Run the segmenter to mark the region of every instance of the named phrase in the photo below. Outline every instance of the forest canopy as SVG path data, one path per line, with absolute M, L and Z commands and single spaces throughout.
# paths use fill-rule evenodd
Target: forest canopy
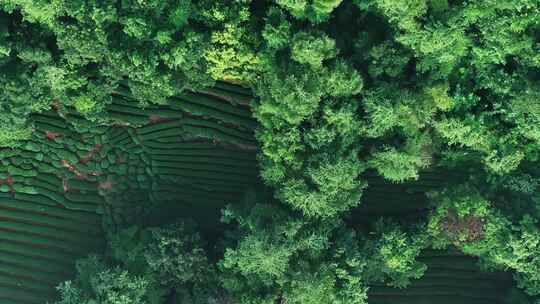
M 255 132 L 258 175 L 265 187 L 249 187 L 238 201 L 222 200 L 218 237 L 209 237 L 200 231 L 196 216 L 152 227 L 133 222 L 108 232 L 108 249 L 105 256 L 93 256 L 77 262 L 78 278 L 60 285 L 61 304 L 180 303 L 306 304 L 313 303 L 368 304 L 368 291 L 378 284 L 403 289 L 424 275 L 428 266 L 418 258 L 427 250 L 454 250 L 479 259 L 482 269 L 511 271 L 520 291 L 512 290 L 512 301 L 534 301 L 540 292 L 540 2 L 536 0 L 273 0 L 0 0 L 0 152 L 25 150 L 38 129 L 32 117 L 52 110 L 80 134 L 92 129 L 119 126 L 113 110 L 118 95 L 124 95 L 143 112 L 160 107 L 183 107 L 176 97 L 201 91 L 210 96 L 214 87 L 228 86 L 232 92 L 250 92 L 251 97 L 239 106 L 248 106 L 256 123 Z M 397 216 L 358 218 L 361 207 L 388 203 L 372 194 L 380 183 L 389 187 L 404 186 L 403 194 L 419 190 L 426 202 L 413 220 Z M 200 117 L 224 121 L 227 128 L 239 110 L 232 109 L 225 115 L 210 109 Z M 0 178 L 6 192 L 15 192 L 11 185 Z M 230 138 L 244 136 L 233 131 Z

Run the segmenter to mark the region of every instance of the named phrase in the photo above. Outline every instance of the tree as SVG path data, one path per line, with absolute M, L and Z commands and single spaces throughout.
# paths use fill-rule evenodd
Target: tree
M 509 268 L 515 271 L 514 275 L 520 288 L 524 288 L 529 295 L 540 295 L 539 280 L 540 261 L 537 254 L 540 249 L 540 230 L 537 224 L 538 220 L 527 214 L 522 214 L 520 219 L 515 222 L 498 210 L 478 192 L 473 189 L 465 187 L 450 189 L 444 192 L 433 194 L 433 198 L 437 205 L 429 220 L 428 231 L 436 247 L 445 248 L 449 245 L 454 245 L 467 254 L 478 256 L 481 260 L 485 267 L 499 269 Z

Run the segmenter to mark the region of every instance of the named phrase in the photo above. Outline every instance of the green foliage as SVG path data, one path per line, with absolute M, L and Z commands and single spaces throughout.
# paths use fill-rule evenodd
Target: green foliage
M 390 286 L 401 288 L 407 287 L 411 283 L 411 279 L 416 279 L 421 278 L 427 268 L 425 264 L 421 263 L 416 260 L 422 250 L 428 247 L 429 243 L 423 229 L 417 228 L 417 232 L 406 232 L 396 224 L 387 220 L 379 220 L 375 225 L 375 237 L 372 236 L 365 242 L 363 250 L 367 260 L 365 279 L 369 282 L 379 281 L 385 282 Z
M 361 191 L 366 186 L 357 180 L 362 170 L 362 165 L 356 160 L 353 153 L 349 159 L 337 161 L 334 156 L 328 156 L 319 163 L 317 162 L 306 168 L 306 175 L 316 188 L 316 191 L 312 190 L 310 186 L 304 181 L 297 179 L 290 180 L 284 183 L 282 188 L 278 190 L 277 197 L 289 203 L 294 207 L 302 211 L 309 216 L 317 216 L 326 217 L 333 216 L 357 204 L 361 196 Z
M 425 230 L 422 226 L 406 229 L 394 222 L 387 220 L 380 220 L 374 226 L 374 232 L 361 233 L 346 227 L 342 221 L 313 221 L 286 211 L 285 209 L 270 203 L 254 203 L 241 208 L 230 206 L 224 210 L 224 219 L 228 223 L 232 220 L 238 223 L 238 231 L 231 235 L 232 240 L 220 264 L 224 286 L 232 295 L 243 303 L 269 303 L 280 299 L 289 303 L 366 303 L 367 285 L 377 282 L 400 288 L 408 286 L 412 280 L 422 277 L 427 267 L 416 260 L 421 251 L 430 245 Z M 265 198 L 253 195 L 246 197 L 247 201 L 259 202 Z
M 290 14 L 296 18 L 301 19 L 307 19 L 314 23 L 319 23 L 325 21 L 330 17 L 330 13 L 337 7 L 338 7 L 343 0 L 315 0 L 311 1 L 307 0 L 276 0 L 275 2 L 282 7 L 287 10 Z
M 238 243 L 235 247 L 226 249 L 224 258 L 220 263 L 220 268 L 227 274 L 224 279 L 223 284 L 225 288 L 234 294 L 238 294 L 242 301 L 258 301 L 256 295 L 265 290 L 269 290 L 273 292 L 265 292 L 267 299 L 259 301 L 269 301 L 278 297 L 278 283 L 284 279 L 291 266 L 302 252 L 320 251 L 329 245 L 327 228 L 323 227 L 317 231 L 312 230 L 305 221 L 288 217 L 286 211 L 276 206 L 268 204 L 256 204 L 251 209 L 236 211 L 229 208 L 224 211 L 224 221 L 229 222 L 233 220 L 237 221 L 240 226 L 238 231 L 239 235 L 234 236 Z M 254 298 L 249 300 L 243 297 Z M 250 197 L 245 199 L 254 199 Z
M 116 261 L 121 261 L 125 268 L 134 273 L 144 273 L 147 266 L 143 255 L 150 238 L 149 231 L 143 230 L 136 226 L 133 226 L 117 232 L 109 237 L 110 239 L 111 255 Z
M 355 1 L 356 4 L 362 9 L 373 11 L 381 15 L 399 30 L 408 31 L 413 31 L 418 29 L 419 25 L 418 19 L 424 15 L 428 9 L 426 0 L 416 0 L 412 1 L 400 0 L 396 1 L 388 0 L 373 0 L 369 1 Z
M 248 25 L 239 23 L 240 24 L 226 24 L 222 31 L 212 33 L 211 39 L 212 47 L 208 49 L 204 54 L 204 58 L 208 63 L 209 67 L 208 72 L 212 78 L 234 82 L 246 83 L 251 80 L 252 75 L 258 71 L 259 60 L 258 56 L 253 50 L 255 47 L 249 44 L 256 44 L 255 39 L 246 27 Z
M 390 181 L 400 182 L 409 179 L 418 179 L 418 168 L 426 167 L 428 165 L 421 157 L 414 155 L 410 155 L 404 152 L 398 151 L 394 148 L 387 148 L 382 151 L 375 152 L 371 161 L 372 165 L 377 169 L 380 174 Z
M 317 32 L 301 32 L 295 36 L 291 51 L 292 60 L 304 65 L 291 64 L 281 72 L 279 62 L 274 62 L 263 75 L 256 87 L 257 93 L 261 98 L 261 102 L 255 105 L 255 114 L 262 126 L 256 135 L 262 146 L 263 178 L 272 185 L 278 186 L 278 196 L 307 215 L 321 217 L 334 216 L 356 204 L 365 184 L 357 179 L 365 167 L 355 156 L 357 140 L 356 129 L 359 123 L 354 119 L 357 108 L 353 99 L 344 98 L 360 92 L 363 86 L 362 76 L 349 65 L 343 61 L 325 63 L 325 59 L 335 57 L 333 41 Z
M 227 237 L 219 236 L 219 248 L 212 248 L 190 222 L 159 228 L 130 227 L 110 236 L 109 256 L 103 261 L 94 257 L 80 263 L 78 280 L 61 285 L 62 303 L 164 303 L 166 296 L 179 303 L 205 303 L 219 300 L 243 303 L 365 303 L 369 283 L 404 287 L 423 275 L 426 266 L 416 260 L 425 247 L 446 248 L 453 246 L 470 255 L 478 256 L 485 268 L 512 269 L 520 288 L 532 295 L 540 295 L 540 209 L 538 164 L 540 159 L 540 36 L 539 1 L 342 0 L 200 0 L 47 1 L 0 0 L 0 148 L 0 156 L 8 174 L 0 177 L 0 191 L 7 196 L 38 195 L 45 203 L 63 189 L 67 196 L 92 196 L 89 192 L 69 193 L 69 179 L 99 185 L 100 196 L 125 178 L 118 192 L 132 190 L 138 182 L 165 197 L 170 194 L 156 181 L 195 187 L 198 192 L 186 190 L 185 197 L 218 202 L 221 198 L 199 180 L 193 182 L 179 173 L 186 169 L 163 165 L 173 157 L 193 157 L 208 150 L 182 146 L 189 140 L 212 139 L 217 146 L 227 139 L 259 153 L 261 179 L 272 188 L 272 195 L 248 197 L 243 205 L 232 205 L 223 211 Z M 436 171 L 449 186 L 454 183 L 449 176 L 457 172 L 465 185 L 433 192 L 427 226 L 403 220 L 402 226 L 388 220 L 378 222 L 372 232 L 361 230 L 350 212 L 369 196 L 370 183 L 400 183 L 403 190 L 417 194 L 441 187 L 439 179 L 422 179 L 423 174 Z M 218 167 L 205 166 L 205 181 L 223 189 L 230 187 L 227 178 L 245 180 L 243 173 L 229 172 L 224 155 Z M 128 169 L 118 153 L 93 150 L 109 139 L 134 151 Z M 153 123 L 143 133 L 133 129 L 107 137 L 101 130 L 110 127 L 115 133 L 122 114 L 130 117 L 123 124 Z M 225 124 L 242 120 L 251 132 L 247 103 L 258 122 L 255 132 L 258 148 L 250 136 Z M 189 109 L 187 123 L 163 122 L 178 113 L 155 110 L 169 103 L 173 107 Z M 51 118 L 51 109 L 73 125 L 66 127 L 84 133 L 76 140 Z M 165 147 L 169 150 L 161 160 L 150 160 L 138 155 Z M 209 105 L 204 98 L 211 96 L 242 105 Z M 112 168 L 111 181 L 95 169 L 100 166 Z M 193 102 L 184 93 L 205 89 Z M 60 187 L 42 179 L 67 178 Z M 150 167 L 167 175 L 139 174 Z M 87 162 L 80 149 L 100 159 Z M 113 102 L 119 95 L 127 97 L 122 104 Z M 200 123 L 193 114 L 210 116 Z M 86 134 L 99 134 L 94 143 Z M 239 84 L 245 88 L 231 86 L 221 81 Z M 195 129 L 189 135 L 175 133 Z M 208 88 L 215 83 L 224 90 Z M 41 123 L 52 130 L 36 128 Z M 141 149 L 139 142 L 151 143 Z M 372 177 L 374 171 L 384 182 Z
M 231 293 L 232 298 L 244 303 L 273 303 L 280 299 L 289 303 L 351 303 L 358 304 L 365 303 L 367 289 L 363 286 L 362 274 L 365 264 L 360 252 L 354 231 L 333 231 L 340 223 L 324 222 L 313 222 L 289 212 L 285 208 L 264 201 L 266 197 L 255 194 L 246 196 L 246 205 L 241 208 L 231 206 L 224 210 L 224 220 L 228 223 L 235 221 L 239 228 L 231 235 L 232 239 L 219 265 L 222 272 L 222 282 L 225 289 Z
M 142 229 L 136 226 L 124 229 L 111 236 L 110 245 L 111 259 L 106 262 L 94 256 L 79 261 L 77 265 L 78 273 L 76 281 L 63 283 L 58 288 L 62 298 L 57 304 L 83 303 L 88 304 L 166 304 L 166 297 L 172 295 L 182 303 L 205 303 L 219 297 L 216 279 L 216 270 L 210 262 L 206 252 L 203 248 L 204 243 L 197 232 L 193 222 L 185 222 L 181 221 L 161 228 L 150 228 Z
M 291 24 L 286 18 L 285 13 L 281 10 L 275 7 L 272 7 L 268 10 L 266 22 L 261 34 L 265 41 L 267 48 L 271 50 L 277 50 L 285 48 L 288 44 L 291 37 Z
M 21 127 L 25 127 L 25 118 L 30 113 L 48 109 L 54 102 L 63 110 L 67 107 L 72 107 L 88 118 L 106 123 L 105 106 L 111 103 L 111 94 L 123 83 L 128 83 L 134 98 L 142 104 L 153 103 L 163 104 L 170 96 L 180 94 L 185 87 L 198 88 L 210 85 L 215 80 L 247 81 L 257 69 L 258 63 L 256 40 L 249 25 L 248 2 L 215 3 L 211 1 L 201 1 L 194 3 L 188 0 L 162 2 L 156 1 L 124 1 L 120 7 L 112 1 L 39 1 L 2 1 L 0 32 L 1 67 L 4 72 L 0 78 L 0 86 L 2 90 L 1 103 L 5 120 L 19 119 Z M 23 140 L 23 136 L 13 135 Z
M 337 55 L 337 51 L 335 47 L 335 42 L 331 39 L 323 34 L 317 33 L 300 32 L 295 34 L 292 41 L 291 52 L 291 58 L 299 63 L 308 65 L 314 69 L 318 69 L 322 67 L 323 61 L 334 57 Z
M 58 287 L 62 298 L 57 304 L 92 304 L 96 303 L 105 304 L 141 304 L 146 303 L 155 304 L 160 303 L 152 301 L 152 294 L 156 291 L 147 277 L 135 276 L 127 271 L 120 268 L 108 268 L 101 260 L 94 256 L 92 256 L 84 260 L 80 260 L 77 264 L 78 277 L 76 283 L 68 281 L 62 284 Z
M 429 219 L 428 228 L 428 232 L 433 238 L 432 243 L 435 248 L 445 248 L 451 244 L 460 245 L 464 242 L 472 241 L 481 236 L 486 217 L 491 216 L 490 206 L 489 202 L 478 193 L 467 187 L 460 187 L 441 193 L 430 193 L 431 199 L 436 202 L 436 208 Z
M 369 75 L 374 78 L 380 78 L 381 76 L 398 77 L 404 74 L 407 65 L 411 59 L 411 55 L 401 46 L 391 41 L 387 41 L 377 45 L 373 45 L 368 52 L 359 54 L 366 63 Z M 361 44 L 363 44 L 363 39 L 357 40 L 358 49 L 362 49 L 367 48 Z
M 0 146 L 13 148 L 21 145 L 24 140 L 29 139 L 32 133 L 31 129 L 23 125 L 17 125 L 0 122 Z
M 187 282 L 212 285 L 208 280 L 215 276 L 213 267 L 211 268 L 209 260 L 203 247 L 204 243 L 194 227 L 194 223 L 180 222 L 164 228 L 153 228 L 150 230 L 151 238 L 144 252 L 144 257 L 150 270 L 159 280 L 163 284 L 168 284 L 179 285 L 189 283 Z
M 47 110 L 52 106 L 64 115 L 73 109 L 97 124 L 113 124 L 107 108 L 112 102 L 111 95 L 127 84 L 133 98 L 143 105 L 168 103 L 185 89 L 198 89 L 212 85 L 217 79 L 249 86 L 255 95 L 252 110 L 260 125 L 256 133 L 260 144 L 261 174 L 280 199 L 311 217 L 334 217 L 358 204 L 366 182 L 359 177 L 367 169 L 374 169 L 391 182 L 403 182 L 418 178 L 425 169 L 472 160 L 493 176 L 511 174 L 524 164 L 538 161 L 540 147 L 537 72 L 540 62 L 538 51 L 538 2 L 524 0 L 510 6 L 498 2 L 402 1 L 378 0 L 345 2 L 337 0 L 219 1 L 127 1 L 120 6 L 110 1 L 77 2 L 61 0 L 39 2 L 12 0 L 3 2 L 0 29 L 1 68 L 0 85 L 2 89 L 0 123 L 10 131 L 0 133 L 0 145 L 15 146 L 17 139 L 26 140 L 32 127 L 26 118 L 32 113 Z
M 540 295 L 540 281 L 539 272 L 540 262 L 538 253 L 540 249 L 540 230 L 537 224 L 538 220 L 527 214 L 522 215 L 518 221 L 514 222 L 498 210 L 494 209 L 490 203 L 477 192 L 469 188 L 458 188 L 437 194 L 432 197 L 437 203 L 437 207 L 430 217 L 428 230 L 436 247 L 445 247 L 452 243 L 466 253 L 478 256 L 486 267 L 502 269 L 510 268 L 515 271 L 515 276 L 518 286 L 524 289 L 529 295 Z

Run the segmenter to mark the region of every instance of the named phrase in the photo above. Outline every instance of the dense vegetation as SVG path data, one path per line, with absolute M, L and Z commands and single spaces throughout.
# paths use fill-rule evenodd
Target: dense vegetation
M 540 2 L 535 0 L 286 0 L 264 1 L 238 0 L 0 0 L 0 162 L 0 216 L 22 201 L 37 205 L 61 206 L 55 213 L 81 212 L 103 214 L 107 250 L 77 262 L 77 278 L 60 284 L 58 304 L 227 303 L 257 304 L 352 303 L 407 303 L 416 301 L 406 289 L 415 282 L 428 283 L 424 295 L 460 295 L 462 303 L 540 303 L 540 48 Z M 452 254 L 477 258 L 482 270 L 512 273 L 516 286 L 491 300 L 492 291 L 449 291 L 448 283 L 427 276 L 430 265 L 450 264 Z M 38 207 L 28 207 L 28 214 L 54 213 Z M 0 240 L 6 232 L 20 227 L 0 227 Z M 54 232 L 42 230 L 28 233 L 53 236 Z M 404 298 L 391 298 L 396 287 Z M 22 216 L 19 221 L 36 222 L 35 218 Z

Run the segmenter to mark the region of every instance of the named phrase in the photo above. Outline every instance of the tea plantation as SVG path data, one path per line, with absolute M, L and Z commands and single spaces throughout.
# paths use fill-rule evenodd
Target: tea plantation
M 515 304 L 540 304 L 540 1 L 534 0 L 97 0 L 0 0 L 0 304 Z

